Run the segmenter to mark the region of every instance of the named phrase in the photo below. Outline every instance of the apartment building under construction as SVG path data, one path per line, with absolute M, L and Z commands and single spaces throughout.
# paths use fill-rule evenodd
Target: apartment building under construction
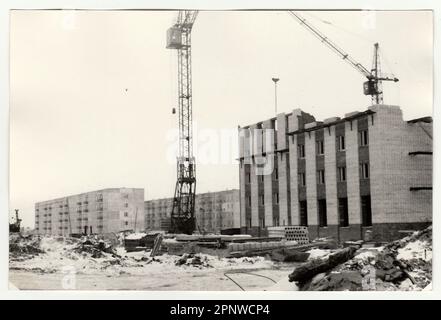
M 398 238 L 407 231 L 423 228 L 432 222 L 432 117 L 427 117 L 404 122 L 401 109 L 397 106 L 375 105 L 362 112 L 352 112 L 341 118 L 336 117 L 319 122 L 311 115 L 298 109 L 288 114 L 280 113 L 277 117 L 248 126 L 239 128 L 240 162 L 240 202 L 241 232 L 256 235 L 265 235 L 270 226 L 308 226 L 310 238 L 323 237 L 333 237 L 341 241 L 362 239 L 387 240 Z

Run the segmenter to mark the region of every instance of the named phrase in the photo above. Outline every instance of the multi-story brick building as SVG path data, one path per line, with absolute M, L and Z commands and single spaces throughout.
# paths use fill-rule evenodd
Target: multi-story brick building
M 197 194 L 195 204 L 195 214 L 197 231 L 213 233 L 230 232 L 240 228 L 240 217 L 239 194 L 239 189 L 216 192 L 212 192 Z M 145 201 L 145 228 L 148 230 L 168 230 L 170 226 L 170 215 L 172 210 L 173 198 L 160 199 Z
M 375 240 L 387 240 L 401 237 L 401 230 L 411 230 L 423 228 L 432 222 L 432 120 L 428 117 L 404 122 L 401 109 L 396 106 L 376 105 L 363 112 L 353 112 L 342 118 L 333 118 L 318 122 L 313 116 L 298 109 L 289 114 L 280 113 L 277 117 L 249 126 L 239 128 L 240 168 L 241 232 L 256 235 L 265 235 L 269 226 L 308 226 L 310 238 L 332 236 L 340 241 L 362 239 L 371 237 Z
M 139 231 L 144 229 L 144 216 L 143 212 L 144 198 L 144 189 L 130 188 L 112 188 L 84 193 L 36 203 L 35 206 L 35 230 L 40 234 L 47 234 L 65 236 L 76 234 L 99 234 L 131 230 Z

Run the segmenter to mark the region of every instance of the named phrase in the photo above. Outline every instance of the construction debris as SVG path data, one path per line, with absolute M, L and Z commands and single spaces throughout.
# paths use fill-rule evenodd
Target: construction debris
M 153 248 L 155 241 L 155 240 L 160 233 L 158 232 L 155 232 L 151 233 L 133 233 L 128 235 L 124 237 L 124 246 L 127 252 L 140 251 L 145 251 L 145 250 Z
M 359 291 L 362 285 L 362 281 L 363 277 L 359 272 L 353 271 L 346 271 L 339 273 L 331 273 L 326 277 L 324 273 L 322 273 L 313 278 L 309 286 L 308 291 L 344 291 L 348 290 L 353 291 Z
M 179 241 L 169 235 L 156 235 L 151 250 L 145 248 L 141 251 L 127 250 L 120 239 L 131 241 L 146 241 L 146 234 L 117 235 L 113 240 L 89 236 L 78 238 L 48 237 L 33 235 L 10 234 L 10 269 L 46 273 L 62 272 L 64 267 L 74 268 L 77 273 L 119 275 L 123 274 L 146 275 L 158 275 L 165 271 L 178 277 L 179 272 L 214 272 L 237 270 L 276 270 L 283 267 L 285 281 L 279 281 L 274 288 L 286 288 L 296 290 L 430 290 L 432 279 L 432 229 L 428 228 L 400 240 L 389 243 L 379 247 L 374 245 L 370 246 L 360 242 L 354 243 L 345 248 L 335 249 L 335 242 L 322 239 L 303 245 L 287 241 L 274 241 L 270 238 L 237 238 L 231 237 L 225 240 L 221 236 L 220 241 L 214 241 L 215 237 L 192 236 L 191 241 Z M 178 254 L 171 254 L 172 248 L 179 248 L 185 251 Z M 213 241 L 220 244 L 220 248 L 212 248 Z M 233 249 L 246 249 L 241 251 L 230 251 Z
M 295 241 L 300 244 L 306 244 L 310 242 L 309 237 L 308 228 L 304 226 L 275 226 L 271 227 L 268 227 L 268 237 L 279 237 L 286 240 L 291 241 Z
M 138 275 L 139 274 L 156 275 L 162 272 L 174 273 L 185 272 L 189 269 L 193 271 L 272 268 L 273 263 L 262 257 L 230 259 L 222 258 L 212 255 L 197 253 L 188 253 L 180 256 L 165 254 L 151 256 L 151 250 L 128 252 L 121 244 L 115 247 L 110 240 L 99 239 L 93 236 L 78 238 L 48 237 L 34 235 L 25 237 L 18 234 L 10 235 L 11 251 L 9 257 L 9 264 L 10 270 L 17 270 L 41 273 L 52 273 L 63 272 L 65 267 L 74 269 L 76 273 L 93 274 L 107 274 L 111 276 L 115 275 L 128 274 Z M 173 239 L 164 239 L 165 242 L 173 242 Z M 159 252 L 163 252 L 158 241 Z
M 209 264 L 207 256 L 203 256 L 195 254 L 185 254 L 177 260 L 176 263 L 177 266 L 181 266 L 183 265 L 201 267 L 199 268 L 206 267 L 213 267 Z
M 273 256 L 273 252 L 283 249 L 289 251 L 283 251 L 282 255 L 287 255 L 295 251 L 299 252 L 303 252 L 315 248 L 320 248 L 322 249 L 335 248 L 335 241 L 330 240 L 328 241 L 319 241 L 307 244 L 299 244 L 294 241 L 279 241 L 269 246 L 254 244 L 251 245 L 251 247 L 245 247 L 245 250 L 233 251 L 229 253 L 228 257 L 233 257 L 237 258 L 240 257 L 263 256 L 268 255 L 276 257 L 275 261 L 279 261 L 279 256 L 278 258 L 276 252 Z M 282 251 L 278 251 L 279 255 Z M 294 259 L 294 257 L 291 258 Z
M 281 249 L 275 250 L 271 252 L 271 259 L 275 261 L 282 262 L 304 262 L 309 258 L 310 254 L 311 253 L 305 252 L 300 251 L 296 249 L 281 248 L 283 249 Z
M 151 258 L 155 257 L 160 249 L 163 239 L 163 238 L 162 234 L 158 234 L 155 239 L 152 250 L 150 256 Z
M 10 234 L 9 241 L 9 252 L 11 256 L 16 257 L 29 258 L 44 252 L 40 248 L 40 241 L 39 237 L 25 236 L 18 233 Z
M 297 281 L 301 290 L 315 291 L 336 290 L 422 290 L 431 285 L 432 277 L 432 226 L 402 239 L 389 243 L 382 247 L 375 247 L 369 248 L 361 247 L 352 258 L 343 263 L 339 263 L 333 269 L 327 269 L 323 259 L 315 259 L 295 269 L 289 277 L 290 281 Z M 341 256 L 342 261 L 348 256 Z
M 80 254 L 86 253 L 90 254 L 92 258 L 99 258 L 103 257 L 105 253 L 116 255 L 116 253 L 113 248 L 111 244 L 107 243 L 101 239 L 100 240 L 88 237 L 84 237 L 72 250 L 77 253 L 82 253 Z
M 319 259 L 321 258 L 314 259 L 294 269 L 294 270 L 289 276 L 289 280 L 298 282 L 301 286 L 311 279 L 316 275 L 327 271 L 352 258 L 357 249 L 353 247 L 349 247 L 338 251 L 335 253 L 330 255 L 325 259 Z

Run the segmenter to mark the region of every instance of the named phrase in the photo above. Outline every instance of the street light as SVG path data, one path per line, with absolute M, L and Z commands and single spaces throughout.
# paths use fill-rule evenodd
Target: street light
M 272 78 L 273 83 L 274 81 L 275 89 L 275 113 L 277 117 L 277 82 L 281 79 L 277 78 Z

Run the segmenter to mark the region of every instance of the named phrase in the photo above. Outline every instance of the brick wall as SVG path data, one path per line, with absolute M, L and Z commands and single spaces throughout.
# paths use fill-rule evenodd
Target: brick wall
M 410 156 L 408 152 L 419 151 L 432 151 L 432 141 L 417 123 L 410 124 L 402 120 L 402 112 L 398 106 L 374 106 L 369 109 L 376 112 L 373 117 L 373 123 L 369 123 L 370 156 L 371 172 L 371 185 L 373 220 L 373 224 L 390 223 L 428 222 L 432 220 L 432 191 L 409 191 L 411 186 L 432 186 L 432 155 L 420 155 Z

